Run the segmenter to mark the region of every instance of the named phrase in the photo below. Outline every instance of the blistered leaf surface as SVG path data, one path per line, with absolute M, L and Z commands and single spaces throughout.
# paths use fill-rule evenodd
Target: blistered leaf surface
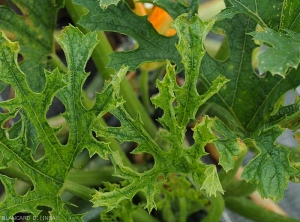
M 276 126 L 266 129 L 262 129 L 260 133 L 253 138 L 252 142 L 254 147 L 259 150 L 259 153 L 245 168 L 242 175 L 242 178 L 255 184 L 263 198 L 269 197 L 278 202 L 283 197 L 284 191 L 287 188 L 290 177 L 297 173 L 297 170 L 291 166 L 288 157 L 289 151 L 284 147 L 274 143 L 275 140 L 282 134 L 283 130 Z
M 180 41 L 179 40 L 178 49 L 183 58 L 183 62 L 186 72 L 186 76 L 191 79 L 185 81 L 187 86 L 181 90 L 177 84 L 175 78 L 175 71 L 173 66 L 168 62 L 166 75 L 162 81 L 157 81 L 157 86 L 159 90 L 159 94 L 154 97 L 152 101 L 156 107 L 160 107 L 164 112 L 163 116 L 158 120 L 164 128 L 161 134 L 164 138 L 168 140 L 170 145 L 169 147 L 162 147 L 150 137 L 148 133 L 144 130 L 143 125 L 139 116 L 134 119 L 126 112 L 122 105 L 109 111 L 120 121 L 121 127 L 103 127 L 99 122 L 95 122 L 94 129 L 98 136 L 112 137 L 117 138 L 120 142 L 129 141 L 134 141 L 139 145 L 131 153 L 136 154 L 145 152 L 152 155 L 155 163 L 153 168 L 143 173 L 139 173 L 123 165 L 120 157 L 117 152 L 111 152 L 112 160 L 115 167 L 115 175 L 130 181 L 129 185 L 120 188 L 116 188 L 112 191 L 108 192 L 97 192 L 92 201 L 95 206 L 106 206 L 109 210 L 117 207 L 120 201 L 127 199 L 131 200 L 137 192 L 142 191 L 145 195 L 147 201 L 145 207 L 150 211 L 157 206 L 154 201 L 154 195 L 157 191 L 157 179 L 159 175 L 166 175 L 170 173 L 180 174 L 188 177 L 198 189 L 202 189 L 209 195 L 215 195 L 219 192 L 223 193 L 216 170 L 215 165 L 206 165 L 200 161 L 200 157 L 206 154 L 203 147 L 208 143 L 218 139 L 207 123 L 214 120 L 205 117 L 203 122 L 197 125 L 194 130 L 194 136 L 195 144 L 188 148 L 184 146 L 185 128 L 188 121 L 195 118 L 195 112 L 199 107 L 204 102 L 221 88 L 225 84 L 227 80 L 221 77 L 217 78 L 209 91 L 200 96 L 195 89 L 196 79 L 198 74 L 200 62 L 205 51 L 203 48 L 203 40 L 209 29 L 212 23 L 204 23 L 197 17 L 193 17 L 189 18 L 185 15 L 178 17 L 175 22 Z M 183 104 L 174 105 L 175 99 L 181 103 L 185 103 L 183 95 L 188 95 L 196 101 L 192 111 L 184 109 Z M 185 48 L 182 46 L 186 43 Z
M 96 33 L 91 33 L 84 35 L 76 28 L 70 26 L 65 28 L 57 38 L 66 55 L 69 71 L 65 74 L 61 74 L 56 68 L 52 73 L 46 72 L 46 83 L 44 89 L 39 93 L 32 91 L 26 83 L 26 77 L 18 65 L 16 60 L 19 49 L 18 44 L 10 42 L 2 33 L 0 39 L 0 80 L 12 85 L 15 91 L 15 98 L 0 103 L 1 107 L 7 109 L 8 113 L 0 115 L 1 126 L 10 118 L 17 113 L 21 113 L 21 119 L 17 126 L 8 131 L 1 127 L 0 134 L 1 140 L 0 146 L 1 158 L 1 169 L 6 169 L 10 164 L 17 165 L 33 183 L 34 188 L 23 196 L 18 195 L 14 189 L 15 180 L 2 175 L 0 179 L 5 186 L 6 196 L 0 207 L 0 215 L 14 215 L 20 212 L 27 212 L 37 216 L 40 212 L 37 207 L 46 206 L 51 208 L 50 215 L 60 221 L 81 221 L 81 216 L 74 215 L 64 206 L 65 204 L 60 197 L 68 173 L 77 154 L 86 148 L 93 154 L 98 153 L 102 158 L 106 158 L 106 154 L 111 152 L 108 144 L 96 140 L 92 134 L 91 127 L 98 114 L 100 114 L 122 102 L 119 98 L 112 101 L 112 97 L 118 90 L 119 84 L 127 70 L 121 70 L 120 74 L 115 76 L 111 82 L 106 84 L 103 91 L 97 95 L 96 104 L 92 109 L 88 110 L 81 103 L 82 86 L 87 76 L 84 70 L 87 61 L 97 43 Z M 69 127 L 69 134 L 67 144 L 63 146 L 56 137 L 57 130 L 49 125 L 45 115 L 55 95 L 64 103 L 66 111 L 63 115 Z M 19 127 L 19 124 L 27 126 L 27 121 L 34 128 L 41 143 L 45 150 L 45 155 L 37 162 L 31 157 L 31 150 L 26 147 L 26 140 L 32 140 L 30 132 L 31 128 Z M 10 140 L 7 133 L 11 133 L 14 138 Z

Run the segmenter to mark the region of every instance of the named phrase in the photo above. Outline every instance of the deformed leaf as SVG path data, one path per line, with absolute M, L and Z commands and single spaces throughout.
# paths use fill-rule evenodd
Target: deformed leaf
M 287 188 L 289 179 L 297 173 L 297 169 L 293 168 L 289 161 L 288 157 L 289 151 L 284 147 L 279 145 L 274 142 L 283 132 L 283 129 L 275 125 L 271 128 L 263 129 L 250 139 L 252 144 L 260 153 L 251 161 L 246 165 L 244 170 L 242 174 L 242 178 L 249 182 L 255 184 L 262 197 L 265 198 L 269 197 L 276 201 L 278 201 L 283 197 L 284 191 Z
M 300 61 L 300 39 L 299 41 L 300 34 L 296 33 L 289 32 L 285 34 L 276 32 L 271 29 L 267 28 L 263 31 L 250 33 L 253 37 L 261 43 L 265 44 L 268 46 L 267 50 L 263 52 L 258 55 L 258 69 L 260 73 L 264 73 L 268 71 L 273 75 L 277 74 L 283 77 L 286 75 L 288 68 L 292 67 L 296 69 Z
M 124 65 L 129 66 L 129 70 L 134 70 L 142 63 L 149 61 L 164 61 L 167 59 L 177 64 L 178 71 L 182 69 L 182 65 L 180 62 L 181 58 L 175 48 L 175 44 L 178 40 L 177 36 L 167 37 L 161 35 L 156 31 L 148 20 L 146 16 L 139 16 L 134 13 L 125 2 L 120 1 L 117 6 L 113 5 L 104 10 L 99 6 L 98 0 L 74 0 L 74 3 L 78 4 L 88 9 L 89 13 L 80 19 L 79 24 L 92 31 L 99 30 L 117 32 L 127 35 L 135 39 L 138 43 L 138 47 L 130 51 L 122 52 L 115 52 L 109 55 L 110 59 L 108 66 L 118 70 Z
M 174 26 L 177 31 L 179 37 L 179 41 L 177 48 L 180 53 L 182 57 L 182 62 L 185 67 L 185 80 L 184 85 L 180 87 L 177 85 L 173 88 L 176 96 L 176 100 L 178 104 L 176 107 L 177 117 L 177 121 L 179 126 L 185 126 L 191 119 L 195 119 L 196 112 L 201 105 L 221 88 L 225 84 L 227 80 L 225 78 L 219 77 L 213 84 L 213 85 L 205 95 L 199 96 L 196 86 L 196 81 L 198 80 L 200 64 L 205 53 L 203 42 L 210 29 L 211 29 L 214 21 L 206 22 L 208 23 L 203 22 L 196 16 L 191 18 L 180 16 L 174 22 Z
M 215 144 L 215 145 L 220 155 L 219 164 L 223 167 L 226 172 L 233 168 L 236 160 L 246 154 L 247 148 L 244 142 L 222 122 L 218 119 L 214 119 L 214 120 L 208 123 L 209 126 L 218 139 L 212 142 Z
M 110 210 L 116 208 L 121 201 L 127 199 L 131 200 L 135 194 L 142 190 L 146 197 L 146 202 L 145 207 L 150 211 L 156 207 L 154 199 L 154 195 L 157 191 L 157 180 L 160 175 L 167 175 L 171 173 L 180 174 L 189 178 L 197 188 L 202 189 L 209 195 L 215 195 L 219 192 L 223 193 L 216 170 L 215 165 L 207 165 L 201 162 L 200 158 L 205 155 L 204 146 L 208 143 L 218 139 L 213 133 L 211 129 L 207 128 L 206 123 L 212 120 L 207 118 L 201 123 L 196 126 L 194 136 L 195 142 L 192 147 L 186 148 L 184 144 L 184 137 L 186 124 L 193 116 L 195 111 L 210 97 L 220 89 L 227 81 L 225 78 L 218 78 L 211 88 L 200 97 L 195 89 L 196 79 L 198 74 L 200 62 L 205 52 L 203 48 L 203 39 L 211 26 L 210 23 L 202 23 L 197 16 L 189 18 L 186 14 L 178 17 L 176 22 L 177 31 L 180 35 L 179 52 L 184 55 L 183 61 L 186 73 L 186 78 L 190 78 L 186 83 L 192 90 L 185 88 L 181 92 L 176 82 L 174 66 L 167 62 L 167 72 L 163 80 L 156 83 L 160 92 L 152 100 L 156 107 L 160 107 L 165 112 L 159 121 L 165 129 L 163 135 L 169 143 L 170 147 L 166 148 L 160 146 L 157 142 L 153 140 L 145 130 L 139 114 L 135 120 L 127 113 L 122 104 L 108 111 L 112 114 L 120 121 L 121 127 L 102 127 L 100 121 L 95 122 L 93 129 L 98 136 L 111 137 L 117 138 L 120 142 L 133 141 L 139 145 L 131 152 L 134 154 L 145 152 L 152 155 L 155 163 L 152 169 L 141 173 L 136 172 L 129 168 L 124 166 L 117 152 L 111 152 L 112 159 L 115 169 L 115 175 L 122 178 L 127 179 L 131 183 L 121 188 L 115 188 L 113 191 L 107 192 L 98 191 L 94 196 L 92 201 L 95 206 L 105 206 Z M 192 114 L 186 114 L 182 121 L 183 105 L 174 105 L 175 100 L 183 102 L 184 95 L 200 99 L 194 105 Z M 185 48 L 181 45 L 190 41 Z M 191 57 L 187 54 L 191 52 Z
M 51 73 L 45 72 L 46 81 L 44 89 L 38 93 L 31 90 L 26 82 L 26 77 L 17 63 L 18 44 L 11 42 L 1 33 L 0 42 L 0 80 L 12 85 L 15 91 L 15 98 L 0 103 L 1 108 L 7 109 L 8 113 L 0 115 L 0 123 L 2 127 L 9 117 L 15 116 L 17 111 L 22 110 L 21 120 L 14 129 L 7 131 L 1 127 L 0 132 L 1 142 L 0 146 L 1 160 L 1 169 L 6 169 L 10 164 L 18 165 L 20 169 L 31 181 L 34 187 L 23 196 L 18 195 L 14 190 L 14 184 L 15 180 L 1 175 L 0 180 L 4 184 L 7 195 L 0 205 L 0 215 L 14 215 L 20 212 L 27 212 L 37 216 L 40 211 L 38 207 L 46 206 L 52 209 L 49 212 L 50 216 L 60 221 L 82 221 L 82 216 L 72 214 L 66 207 L 60 196 L 64 188 L 68 173 L 77 154 L 86 148 L 90 151 L 90 155 L 97 153 L 103 158 L 107 158 L 106 155 L 112 153 L 107 143 L 96 140 L 93 135 L 91 128 L 98 115 L 102 115 L 107 109 L 116 108 L 123 100 L 113 98 L 113 94 L 118 96 L 119 84 L 126 72 L 126 68 L 121 70 L 121 74 L 115 75 L 110 83 L 106 83 L 102 93 L 96 95 L 96 104 L 89 111 L 82 105 L 81 100 L 82 86 L 88 75 L 84 70 L 86 63 L 98 41 L 96 32 L 84 35 L 76 28 L 68 25 L 57 38 L 66 55 L 68 66 L 67 74 L 62 74 L 56 69 Z M 60 98 L 66 109 L 64 116 L 69 127 L 68 144 L 62 145 L 56 136 L 57 129 L 51 127 L 46 118 L 46 113 L 55 95 Z M 37 136 L 45 150 L 45 155 L 38 162 L 32 158 L 30 149 L 26 148 L 26 140 L 34 140 Z M 28 125 L 28 121 L 37 134 L 31 134 L 24 131 Z M 14 138 L 12 140 L 7 133 L 12 133 Z
M 215 192 L 219 191 L 222 193 L 224 193 L 221 183 L 220 183 L 216 169 L 217 168 L 213 165 L 211 165 L 206 169 L 204 174 L 206 179 L 205 179 L 201 188 L 201 189 L 205 190 L 208 195 L 211 196 L 215 196 L 218 194 Z

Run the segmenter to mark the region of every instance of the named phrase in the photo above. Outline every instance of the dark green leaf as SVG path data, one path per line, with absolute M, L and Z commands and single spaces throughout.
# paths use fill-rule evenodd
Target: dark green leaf
M 282 146 L 275 144 L 276 139 L 283 133 L 283 130 L 276 125 L 270 128 L 262 129 L 250 139 L 254 147 L 259 150 L 259 154 L 249 163 L 246 165 L 242 175 L 242 178 L 249 182 L 255 184 L 262 197 L 265 198 L 269 197 L 278 202 L 283 197 L 284 191 L 287 188 L 290 177 L 296 174 L 297 170 L 291 166 L 288 157 L 289 151 Z
M 299 41 L 300 34 L 289 32 L 286 34 L 281 34 L 274 31 L 271 29 L 267 28 L 263 31 L 250 33 L 253 37 L 261 43 L 265 44 L 268 46 L 267 50 L 259 54 L 258 59 L 258 69 L 260 73 L 270 72 L 273 75 L 277 74 L 284 77 L 287 72 L 288 68 L 292 67 L 296 69 L 300 61 L 300 39 Z
M 53 32 L 56 25 L 56 19 L 58 10 L 63 6 L 63 0 L 45 0 L 41 3 L 33 0 L 11 0 L 23 14 L 19 15 L 10 8 L 8 3 L 3 6 L 0 6 L 0 28 L 9 32 L 15 35 L 15 41 L 18 41 L 20 45 L 20 53 L 23 57 L 24 61 L 20 65 L 21 70 L 26 74 L 28 84 L 32 90 L 40 92 L 43 88 L 45 83 L 45 78 L 44 69 L 46 66 L 47 58 L 53 51 Z
M 146 17 L 139 16 L 132 12 L 128 5 L 122 1 L 116 6 L 112 5 L 103 11 L 99 5 L 98 0 L 74 0 L 74 3 L 81 5 L 89 10 L 89 13 L 79 20 L 79 24 L 92 31 L 99 30 L 118 32 L 129 36 L 135 39 L 138 43 L 138 48 L 130 51 L 122 52 L 115 52 L 110 55 L 110 61 L 108 66 L 118 70 L 122 67 L 123 64 L 129 66 L 129 70 L 134 70 L 142 63 L 152 61 L 164 61 L 167 59 L 177 64 L 178 71 L 182 69 L 181 59 L 175 48 L 175 44 L 178 40 L 177 36 L 167 37 L 158 34 Z

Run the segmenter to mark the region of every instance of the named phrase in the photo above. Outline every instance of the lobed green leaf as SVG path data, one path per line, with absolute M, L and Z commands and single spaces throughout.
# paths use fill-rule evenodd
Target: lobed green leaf
M 265 198 L 269 197 L 278 202 L 283 197 L 284 191 L 287 188 L 289 179 L 297 173 L 297 169 L 293 168 L 289 161 L 288 157 L 289 151 L 285 147 L 275 144 L 276 139 L 285 131 L 276 125 L 266 129 L 262 129 L 256 134 L 251 138 L 251 142 L 254 147 L 259 150 L 259 154 L 250 162 L 246 165 L 244 170 L 242 174 L 242 178 L 249 182 L 255 184 L 262 197 Z
M 142 173 L 138 173 L 123 165 L 117 152 L 111 152 L 112 161 L 115 167 L 115 175 L 122 178 L 126 179 L 131 183 L 121 188 L 116 188 L 112 191 L 108 192 L 97 192 L 92 201 L 95 206 L 105 206 L 110 210 L 116 208 L 121 201 L 127 199 L 131 200 L 135 194 L 142 190 L 146 197 L 146 203 L 145 207 L 150 211 L 156 207 L 154 200 L 154 195 L 157 191 L 157 178 L 162 175 L 166 176 L 171 173 L 180 174 L 189 178 L 197 188 L 202 189 L 209 195 L 215 195 L 219 192 L 224 193 L 219 181 L 215 165 L 207 165 L 201 162 L 200 158 L 205 155 L 204 146 L 208 143 L 218 139 L 214 134 L 208 123 L 213 120 L 207 118 L 195 127 L 195 131 L 194 136 L 195 144 L 187 149 L 184 145 L 185 126 L 200 106 L 222 86 L 228 81 L 224 78 L 218 78 L 215 83 L 209 91 L 200 97 L 195 89 L 196 80 L 201 59 L 205 51 L 203 47 L 203 40 L 208 31 L 212 23 L 203 23 L 197 16 L 189 18 L 187 15 L 182 15 L 175 20 L 176 27 L 180 37 L 179 51 L 184 57 L 183 62 L 185 67 L 187 79 L 190 78 L 186 82 L 192 90 L 185 88 L 181 91 L 175 80 L 175 72 L 174 67 L 168 62 L 166 75 L 162 81 L 158 81 L 157 85 L 160 91 L 158 95 L 152 99 L 155 106 L 163 108 L 164 114 L 159 121 L 165 129 L 162 135 L 169 141 L 170 147 L 160 147 L 149 135 L 144 129 L 140 118 L 132 119 L 121 103 L 121 105 L 109 111 L 120 121 L 121 127 L 103 127 L 98 121 L 94 124 L 93 129 L 98 136 L 112 137 L 117 138 L 120 142 L 133 141 L 139 144 L 132 153 L 135 154 L 145 152 L 152 155 L 155 163 L 152 169 Z M 187 114 L 182 122 L 181 117 L 184 108 L 179 104 L 181 94 L 186 94 L 199 99 L 194 105 L 192 114 Z M 181 45 L 181 43 L 191 41 L 184 49 Z M 193 56 L 185 55 L 189 51 Z M 176 100 L 177 104 L 173 105 Z

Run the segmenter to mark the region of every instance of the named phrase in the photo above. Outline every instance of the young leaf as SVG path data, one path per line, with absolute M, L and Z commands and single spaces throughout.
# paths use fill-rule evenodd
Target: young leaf
M 20 67 L 27 77 L 27 83 L 33 91 L 39 92 L 43 89 L 45 82 L 44 68 L 46 67 L 47 57 L 52 53 L 53 47 L 53 33 L 56 23 L 57 12 L 63 5 L 63 0 L 45 0 L 42 2 L 22 0 L 11 0 L 23 14 L 19 15 L 10 8 L 8 2 L 4 5 L 0 7 L 0 28 L 9 32 L 16 36 L 14 40 L 19 41 L 20 49 L 20 53 L 24 59 L 20 64 Z
M 284 77 L 290 67 L 297 69 L 298 65 L 300 62 L 300 39 L 299 41 L 300 34 L 296 33 L 288 32 L 287 34 L 277 33 L 271 29 L 267 28 L 263 31 L 259 32 L 254 32 L 250 33 L 254 38 L 256 40 L 261 41 L 259 42 L 269 46 L 266 51 L 259 54 L 258 59 L 258 69 L 260 73 L 264 73 L 268 71 L 273 75 L 277 74 Z
M 278 202 L 283 197 L 284 191 L 287 187 L 290 177 L 296 174 L 297 170 L 291 166 L 288 157 L 289 151 L 285 148 L 279 145 L 274 144 L 274 141 L 285 131 L 276 125 L 270 128 L 263 129 L 256 135 L 251 138 L 252 145 L 259 150 L 259 154 L 249 163 L 246 165 L 242 175 L 242 178 L 255 184 L 262 197 L 265 198 L 269 197 Z
M 154 104 L 164 110 L 164 114 L 159 121 L 166 129 L 163 136 L 169 141 L 170 149 L 166 148 L 167 151 L 156 143 L 143 128 L 143 124 L 138 116 L 135 120 L 131 118 L 122 105 L 109 111 L 121 122 L 121 127 L 103 127 L 99 122 L 95 122 L 93 129 L 98 136 L 111 137 L 116 137 L 120 142 L 129 141 L 134 141 L 139 145 L 132 153 L 134 154 L 146 152 L 153 156 L 155 163 L 153 168 L 143 173 L 138 173 L 129 168 L 124 166 L 117 152 L 111 152 L 112 161 L 115 167 L 115 175 L 130 181 L 129 185 L 114 190 L 109 192 L 97 192 L 92 201 L 95 206 L 106 206 L 109 210 L 117 207 L 120 201 L 127 199 L 131 200 L 137 192 L 142 191 L 146 197 L 146 203 L 145 207 L 150 211 L 156 207 L 154 200 L 154 195 L 157 191 L 157 179 L 159 175 L 166 175 L 170 173 L 181 174 L 190 178 L 195 186 L 206 191 L 208 195 L 215 195 L 219 192 L 223 193 L 216 170 L 215 165 L 206 165 L 200 162 L 200 157 L 206 154 L 203 147 L 208 143 L 217 139 L 210 128 L 208 129 L 206 123 L 212 120 L 207 119 L 196 126 L 194 135 L 195 143 L 191 148 L 184 148 L 184 143 L 185 123 L 195 116 L 189 114 L 184 117 L 184 123 L 180 118 L 183 108 L 177 109 L 178 105 L 174 105 L 174 101 L 180 97 L 177 93 L 186 94 L 201 100 L 196 102 L 193 109 L 197 110 L 201 104 L 216 92 L 225 84 L 227 80 L 223 78 L 218 78 L 213 86 L 206 94 L 199 96 L 195 90 L 185 89 L 182 92 L 178 90 L 178 86 L 175 80 L 175 71 L 173 66 L 168 62 L 166 75 L 162 81 L 157 83 L 160 93 L 152 100 Z M 203 39 L 212 25 L 209 23 L 202 23 L 197 16 L 190 18 L 185 15 L 181 15 L 175 22 L 177 30 L 179 33 L 180 41 L 178 49 L 184 57 L 183 61 L 187 75 L 191 75 L 189 85 L 193 89 L 196 82 L 194 79 L 198 71 L 200 62 L 204 52 L 203 45 Z M 191 40 L 185 49 L 180 45 Z M 192 57 L 188 55 L 185 50 L 191 53 Z
M 219 164 L 223 167 L 226 172 L 233 168 L 236 160 L 245 155 L 247 148 L 243 141 L 239 138 L 237 136 L 234 132 L 230 131 L 226 125 L 218 119 L 215 118 L 214 120 L 208 123 L 213 133 L 217 136 L 215 141 L 213 141 L 220 155 Z
M 210 97 L 215 93 L 223 86 L 225 79 L 221 77 L 212 84 L 215 85 L 208 90 L 212 90 L 211 91 L 202 96 L 199 96 L 196 87 L 196 82 L 198 79 L 200 65 L 205 52 L 203 45 L 204 38 L 205 38 L 211 28 L 212 28 L 213 22 L 205 23 L 196 17 L 190 19 L 186 17 L 179 17 L 181 18 L 174 21 L 174 28 L 178 31 L 178 35 L 180 40 L 177 46 L 177 48 L 180 53 L 182 57 L 182 63 L 185 64 L 185 80 L 184 85 L 180 87 L 176 85 L 174 91 L 176 95 L 176 100 L 178 104 L 176 107 L 178 125 L 182 127 L 186 125 L 191 119 L 195 119 L 195 115 L 198 108 L 200 106 Z
M 109 6 L 106 10 L 101 9 L 97 0 L 74 0 L 74 3 L 81 5 L 89 10 L 88 14 L 81 18 L 79 24 L 92 31 L 96 30 L 100 30 L 117 32 L 133 37 L 138 43 L 138 48 L 130 51 L 122 52 L 115 52 L 109 55 L 110 59 L 108 66 L 114 68 L 115 70 L 119 70 L 123 64 L 129 66 L 129 70 L 135 70 L 141 63 L 149 61 L 164 61 L 168 59 L 177 64 L 179 70 L 183 69 L 180 61 L 180 57 L 174 46 L 178 39 L 176 36 L 170 37 L 166 37 L 158 34 L 146 17 L 136 15 L 125 2 L 120 1 L 117 6 L 113 5 Z

